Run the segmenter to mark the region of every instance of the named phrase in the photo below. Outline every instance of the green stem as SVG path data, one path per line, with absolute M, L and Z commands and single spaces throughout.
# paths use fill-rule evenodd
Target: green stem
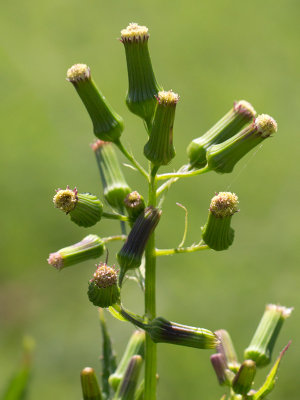
M 147 172 L 145 170 L 132 155 L 128 152 L 119 139 L 113 143 L 115 143 L 115 144 L 126 158 L 130 161 L 137 170 L 149 181 L 149 177 Z
M 156 315 L 156 266 L 155 243 L 155 232 L 150 237 L 145 252 L 145 316 L 147 321 L 154 319 Z M 146 336 L 145 351 L 145 385 L 144 400 L 156 400 L 156 378 L 157 348 L 147 332 Z M 149 190 L 149 196 L 148 205 L 156 206 L 156 174 L 158 167 L 152 166 L 152 170 L 150 175 Z
M 163 180 L 173 178 L 178 178 L 194 176 L 202 174 L 210 171 L 209 167 L 207 166 L 203 167 L 205 168 L 190 171 L 188 172 L 180 172 L 180 171 L 173 173 L 169 173 L 157 175 L 156 179 L 159 180 Z
M 105 244 L 106 243 L 114 241 L 118 241 L 123 240 L 124 242 L 127 238 L 127 236 L 125 235 L 116 235 L 118 236 L 113 236 L 102 238 L 102 240 Z
M 190 253 L 198 251 L 207 250 L 211 249 L 203 242 L 201 242 L 197 245 L 193 245 L 188 247 L 181 247 L 170 249 L 156 249 L 155 251 L 155 255 L 158 256 L 163 256 L 176 254 L 181 253 Z
M 102 213 L 102 217 L 109 219 L 111 219 L 123 221 L 128 221 L 130 220 L 129 217 L 126 216 L 121 214 L 116 213 L 104 212 Z

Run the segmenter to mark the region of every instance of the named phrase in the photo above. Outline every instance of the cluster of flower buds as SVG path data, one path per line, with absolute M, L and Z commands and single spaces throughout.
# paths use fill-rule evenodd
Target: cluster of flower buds
M 221 192 L 212 198 L 209 210 L 208 219 L 205 225 L 202 229 L 202 237 L 205 242 L 210 248 L 218 251 L 225 250 L 233 243 L 234 235 L 234 231 L 230 226 L 232 217 L 238 210 L 238 198 L 234 193 L 228 192 Z
M 144 251 L 149 238 L 152 233 L 156 227 L 160 219 L 161 215 L 161 211 L 158 209 L 151 206 L 146 208 L 145 208 L 143 212 L 139 215 L 134 224 L 131 230 L 125 243 L 119 252 L 118 251 L 117 258 L 121 269 L 120 272 L 119 281 L 121 286 L 123 278 L 125 274 L 128 270 L 137 268 L 141 265 L 142 257 Z
M 257 392 L 252 389 L 257 367 L 263 367 L 270 363 L 273 348 L 281 327 L 284 321 L 291 313 L 293 309 L 271 304 L 268 305 L 249 346 L 244 353 L 244 361 L 240 364 L 238 361 L 232 341 L 227 331 L 223 330 L 219 330 L 215 332 L 220 342 L 217 348 L 217 353 L 211 356 L 211 362 L 216 374 L 218 381 L 221 385 L 226 385 L 230 386 L 235 394 L 245 396 L 250 399 L 255 400 L 261 400 L 273 389 L 279 364 L 282 357 L 288 346 L 281 352 L 265 381 L 262 387 Z
M 91 77 L 90 68 L 84 64 L 76 64 L 67 70 L 67 80 L 71 82 L 79 95 L 89 114 L 93 124 L 94 133 L 99 139 L 112 142 L 117 141 L 120 137 L 124 128 L 123 119 L 114 111 L 100 91 L 99 91 Z
M 161 89 L 155 78 L 148 48 L 148 41 L 149 37 L 148 28 L 144 26 L 140 26 L 136 23 L 131 23 L 126 29 L 121 30 L 121 41 L 124 45 L 126 56 L 129 86 L 126 98 L 126 104 L 131 112 L 141 117 L 145 122 L 149 130 L 150 128 L 156 104 L 155 97 Z
M 117 283 L 118 279 L 117 272 L 114 267 L 110 267 L 105 263 L 100 263 L 97 267 L 92 279 L 90 280 L 88 290 L 88 296 L 90 301 L 96 306 L 104 308 L 109 307 L 118 302 L 120 298 L 120 290 Z
M 124 200 L 131 190 L 126 181 L 123 174 L 115 151 L 112 143 L 103 141 L 102 140 L 98 140 L 92 144 L 92 148 L 95 154 L 97 163 L 99 170 L 102 183 L 104 197 L 110 206 L 118 210 L 122 210 L 124 207 Z
M 73 222 L 80 226 L 89 227 L 94 225 L 100 221 L 102 215 L 103 209 L 103 205 L 99 199 L 96 196 L 89 193 L 78 193 L 77 189 L 71 190 L 68 185 L 65 190 L 58 189 L 53 199 L 54 206 L 60 209 L 67 214 L 69 214 Z
M 90 234 L 81 241 L 77 243 L 67 247 L 61 249 L 56 252 L 49 255 L 48 262 L 51 265 L 60 270 L 66 267 L 74 265 L 87 260 L 100 257 L 103 253 L 105 249 L 104 243 L 101 238 L 96 235 Z

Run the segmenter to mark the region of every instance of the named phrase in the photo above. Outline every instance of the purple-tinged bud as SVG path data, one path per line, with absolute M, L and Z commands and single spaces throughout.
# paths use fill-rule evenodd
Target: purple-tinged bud
M 271 360 L 272 352 L 276 341 L 282 326 L 286 318 L 290 317 L 293 308 L 289 308 L 273 304 L 268 304 L 266 308 L 262 318 L 252 339 L 250 344 L 246 350 L 243 357 L 251 359 L 255 361 L 258 367 L 262 367 L 268 364 Z
M 129 216 L 131 220 L 131 226 L 132 226 L 139 215 L 144 211 L 145 207 L 145 202 L 143 196 L 141 195 L 136 191 L 129 193 L 126 197 L 124 201 L 125 207 Z
M 105 98 L 96 86 L 91 77 L 90 68 L 84 64 L 74 64 L 67 72 L 67 80 L 71 82 L 79 95 L 89 114 L 93 124 L 94 133 L 99 139 L 109 141 L 115 141 L 119 139 L 124 128 L 123 119 L 116 113 L 113 110 Z
M 228 367 L 231 371 L 236 372 L 237 372 L 240 366 L 237 357 L 231 338 L 229 334 L 226 330 L 222 329 L 215 331 L 215 333 L 220 340 L 220 344 L 218 345 L 217 352 L 223 356 Z
M 207 151 L 206 157 L 208 166 L 210 170 L 213 170 L 219 173 L 231 173 L 236 163 L 253 148 L 277 131 L 277 123 L 273 118 L 266 114 L 262 114 L 257 117 L 254 122 L 235 135 L 224 142 L 210 147 Z
M 112 143 L 98 140 L 92 144 L 92 148 L 95 154 L 97 163 L 99 170 L 102 183 L 103 190 L 104 196 L 106 200 L 111 206 L 119 211 L 124 208 L 124 199 L 131 191 L 130 187 L 127 184 L 122 171 L 114 148 Z
M 237 373 L 234 378 L 232 383 L 232 387 L 235 393 L 240 394 L 246 396 L 247 394 L 251 389 L 254 379 L 256 372 L 256 365 L 254 361 L 252 360 L 245 360 L 241 365 Z
M 210 359 L 212 365 L 216 374 L 218 381 L 220 385 L 230 385 L 230 383 L 233 378 L 234 374 L 229 370 L 224 356 L 220 353 L 216 353 L 211 356 Z
M 81 383 L 83 398 L 83 400 L 102 400 L 102 396 L 97 379 L 95 373 L 94 369 L 89 367 L 85 367 L 81 372 Z
M 129 234 L 125 243 L 117 255 L 117 258 L 121 269 L 119 281 L 121 286 L 124 275 L 130 269 L 134 269 L 139 267 L 142 260 L 142 256 L 149 238 L 152 233 L 156 227 L 160 219 L 161 215 L 161 211 L 158 209 L 151 206 L 146 208 L 139 216 L 136 220 Z
M 210 146 L 224 142 L 239 132 L 246 123 L 248 123 L 255 118 L 256 112 L 250 103 L 244 100 L 239 101 L 234 103 L 233 108 L 226 114 L 210 129 L 202 136 L 193 140 L 187 148 L 187 152 L 189 159 L 191 168 L 201 168 L 205 166 L 207 162 L 206 159 L 206 154 L 207 150 Z
M 202 349 L 212 349 L 216 348 L 219 343 L 217 336 L 212 332 L 206 329 L 199 328 L 178 324 L 167 320 L 161 317 L 158 317 L 151 321 L 149 325 L 145 327 L 151 338 L 155 343 L 167 343 L 185 346 Z
M 123 378 L 118 387 L 118 389 L 114 397 L 114 400 L 133 400 L 137 385 L 139 376 L 142 366 L 143 361 L 142 357 L 138 355 L 131 356 L 131 358 L 124 375 Z
M 226 250 L 233 243 L 234 235 L 234 230 L 230 227 L 232 217 L 238 210 L 238 197 L 234 193 L 228 192 L 221 192 L 212 198 L 207 221 L 205 225 L 202 229 L 202 238 L 209 247 L 217 251 Z
M 59 270 L 60 270 L 66 267 L 77 264 L 84 261 L 100 257 L 103 253 L 105 249 L 105 246 L 101 238 L 96 235 L 90 234 L 81 241 L 72 245 L 59 250 L 57 252 L 49 254 L 48 263 Z
M 150 137 L 144 148 L 144 153 L 148 160 L 150 160 L 155 165 L 166 165 L 175 157 L 175 149 L 173 145 L 173 127 L 174 123 L 176 106 L 179 99 L 179 95 L 171 91 L 162 91 L 158 93 L 157 100 L 157 105 L 155 111 L 152 128 L 150 132 Z
M 94 305 L 99 307 L 106 308 L 111 306 L 116 303 L 120 301 L 120 292 L 117 281 L 118 279 L 117 271 L 114 268 L 110 267 L 105 263 L 100 263 L 97 267 L 92 279 L 90 280 L 88 290 L 88 295 L 89 299 Z
M 78 193 L 77 189 L 71 190 L 68 185 L 65 190 L 57 190 L 57 192 L 53 199 L 54 206 L 65 212 L 65 213 L 70 215 L 71 220 L 75 223 L 80 226 L 89 227 L 94 225 L 100 221 L 102 215 L 103 209 L 103 205 L 99 199 L 96 196 L 89 193 Z
M 126 103 L 130 111 L 145 120 L 148 130 L 151 126 L 151 121 L 153 117 L 156 104 L 156 100 L 155 97 L 161 89 L 157 82 L 153 72 L 151 60 L 148 48 L 148 41 L 149 37 L 148 28 L 144 26 L 140 26 L 136 23 L 131 23 L 126 29 L 121 30 L 121 41 L 124 45 L 126 56 L 128 75 L 128 81 L 129 85 L 126 97 Z

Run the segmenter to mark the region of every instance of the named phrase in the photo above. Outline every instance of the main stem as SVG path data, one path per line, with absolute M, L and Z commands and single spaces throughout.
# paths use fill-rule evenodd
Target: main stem
M 145 316 L 147 320 L 152 320 L 156 315 L 156 265 L 155 242 L 155 233 L 152 233 L 149 239 L 145 252 Z M 150 338 L 149 334 L 146 334 L 145 357 L 145 385 L 144 400 L 156 400 L 156 376 L 157 352 L 156 345 Z M 152 166 L 149 185 L 149 196 L 148 205 L 156 207 L 156 173 L 158 168 Z

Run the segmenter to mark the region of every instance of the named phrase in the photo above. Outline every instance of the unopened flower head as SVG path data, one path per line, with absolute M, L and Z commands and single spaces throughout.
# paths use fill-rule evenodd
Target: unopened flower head
M 232 387 L 235 393 L 240 394 L 246 396 L 250 390 L 252 386 L 256 372 L 256 365 L 254 361 L 250 360 L 245 360 L 241 365 L 237 373 L 234 378 L 232 383 Z
M 234 193 L 228 192 L 221 192 L 212 198 L 207 221 L 205 225 L 202 229 L 202 237 L 206 244 L 212 249 L 219 251 L 226 250 L 233 243 L 234 235 L 234 230 L 230 227 L 232 217 L 238 210 L 238 198 Z
M 53 198 L 53 202 L 55 206 L 55 207 L 60 209 L 66 213 L 68 213 L 74 209 L 75 208 L 78 201 L 78 192 L 76 188 L 74 188 L 74 190 L 70 189 L 68 185 L 65 190 L 59 189 L 55 192 L 57 192 Z
M 265 114 L 261 114 L 253 122 L 238 133 L 221 143 L 212 146 L 208 148 L 206 155 L 207 164 L 209 169 L 221 173 L 230 173 L 238 161 L 252 149 L 258 145 L 264 140 L 277 131 L 277 123 L 273 118 Z
M 245 350 L 244 357 L 251 359 L 255 361 L 258 367 L 262 367 L 268 364 L 271 360 L 272 352 L 278 336 L 282 326 L 286 318 L 290 316 L 293 309 L 278 305 L 272 304 L 267 304 L 265 311 L 259 324 L 248 348 Z
M 175 157 L 175 149 L 173 143 L 173 128 L 175 117 L 175 113 L 176 105 L 179 99 L 179 95 L 170 90 L 171 91 L 162 91 L 158 93 L 157 100 L 157 104 L 153 120 L 152 129 L 151 128 L 149 139 L 144 148 L 144 154 L 154 165 L 166 165 Z
M 220 341 L 220 343 L 217 348 L 217 352 L 223 356 L 229 369 L 234 372 L 237 372 L 240 366 L 240 365 L 237 358 L 236 351 L 235 351 L 233 343 L 229 334 L 226 330 L 222 329 L 221 329 L 214 332 L 216 334 Z
M 73 83 L 74 82 L 76 82 L 86 80 L 90 78 L 90 71 L 89 67 L 85 64 L 76 64 L 67 70 L 67 80 Z
M 92 146 L 93 151 L 94 151 L 101 178 L 104 196 L 107 202 L 118 211 L 123 210 L 125 197 L 131 192 L 131 188 L 128 185 L 123 174 L 118 158 L 112 143 L 106 141 L 98 140 Z
M 145 40 L 149 38 L 148 29 L 146 26 L 141 26 L 136 23 L 130 23 L 125 29 L 121 30 L 121 41 L 140 40 Z
M 213 354 L 210 358 L 211 363 L 216 374 L 218 381 L 220 385 L 226 385 L 224 384 L 230 385 L 230 382 L 233 375 L 234 375 L 228 368 L 225 357 L 220 353 L 215 353 L 217 354 Z
M 203 135 L 193 140 L 189 145 L 187 149 L 187 153 L 189 158 L 191 168 L 202 168 L 207 164 L 206 155 L 207 150 L 214 144 L 222 143 L 233 136 L 238 133 L 243 126 L 251 121 L 255 118 L 256 112 L 252 105 L 245 100 L 241 100 L 234 103 L 233 107 L 211 128 Z
M 99 257 L 103 254 L 105 247 L 103 242 L 101 238 L 96 235 L 90 235 L 87 236 L 79 242 L 67 247 L 61 249 L 54 253 L 49 254 L 48 263 L 53 266 L 59 270 L 69 266 L 74 265 L 87 260 Z
M 136 389 L 139 377 L 140 372 L 142 367 L 143 361 L 142 357 L 139 355 L 133 355 L 130 359 L 123 377 L 118 387 L 115 397 L 115 399 L 119 399 L 130 400 L 135 398 Z
M 124 128 L 123 120 L 112 108 L 104 96 L 96 86 L 91 76 L 90 68 L 85 64 L 76 64 L 67 70 L 67 80 L 71 82 L 76 90 L 89 114 L 93 124 L 93 128 L 95 136 L 102 140 L 112 141 L 113 142 L 118 140 Z
M 137 218 L 145 208 L 145 202 L 143 196 L 142 196 L 136 191 L 129 193 L 126 197 L 124 201 L 125 206 L 128 214 L 131 219 L 131 223 L 133 224 Z
M 85 367 L 81 372 L 81 383 L 83 398 L 85 399 L 92 400 L 101 400 L 102 398 L 101 392 L 99 386 L 94 369 L 89 367 Z
M 155 97 L 161 89 L 156 80 L 153 70 L 150 56 L 148 48 L 148 39 L 149 37 L 148 28 L 144 26 L 140 26 L 136 23 L 132 23 L 126 28 L 121 31 L 121 41 L 124 45 L 126 56 L 128 75 L 128 91 L 126 97 L 126 104 L 131 112 L 141 117 L 145 122 L 149 131 L 150 131 L 156 103 Z
M 108 307 L 112 305 L 118 301 L 120 293 L 117 282 L 118 277 L 117 272 L 114 267 L 110 267 L 105 263 L 100 263 L 97 268 L 92 278 L 89 283 L 88 294 L 89 300 L 95 305 L 99 307 Z

